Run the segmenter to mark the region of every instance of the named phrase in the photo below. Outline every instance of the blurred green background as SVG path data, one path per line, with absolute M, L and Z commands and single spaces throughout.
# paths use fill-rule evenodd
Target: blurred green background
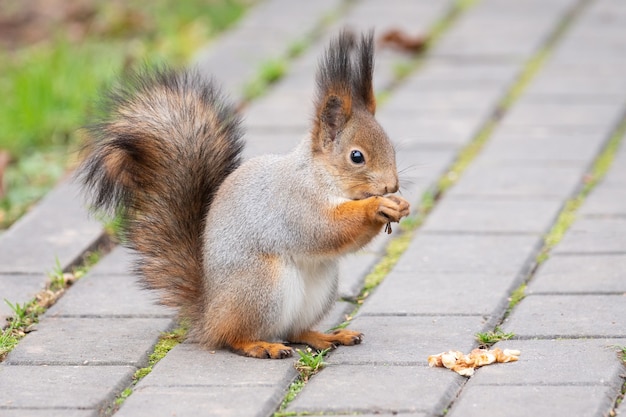
M 149 64 L 166 63 L 173 66 L 184 65 L 198 49 L 241 17 L 254 0 L 154 0 L 150 2 L 131 0 L 0 0 L 0 181 L 0 229 L 8 227 L 75 165 L 80 139 L 80 127 L 85 124 L 100 91 L 126 68 Z

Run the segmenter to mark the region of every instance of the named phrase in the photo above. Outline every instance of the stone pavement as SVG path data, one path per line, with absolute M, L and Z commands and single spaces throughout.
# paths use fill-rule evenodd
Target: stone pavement
M 349 326 L 365 333 L 363 345 L 340 348 L 326 356 L 327 367 L 311 379 L 283 411 L 290 414 L 446 416 L 605 416 L 625 409 L 617 400 L 624 386 L 626 370 L 614 346 L 626 347 L 626 146 L 623 142 L 626 101 L 626 5 L 622 0 L 481 0 L 458 10 L 455 1 L 371 0 L 296 2 L 292 0 L 267 0 L 254 7 L 240 23 L 200 53 L 197 64 L 216 76 L 236 98 L 268 59 L 288 60 L 288 74 L 245 108 L 249 155 L 290 150 L 307 130 L 316 61 L 330 36 L 346 25 L 360 30 L 375 27 L 378 34 L 395 27 L 416 35 L 439 27 L 440 35 L 419 62 L 400 52 L 382 49 L 377 56 L 376 85 L 380 95 L 378 118 L 398 146 L 398 162 L 403 178 L 402 194 L 417 208 L 423 195 L 435 191 L 440 179 L 454 175 L 454 185 L 443 192 L 391 272 L 364 302 Z M 144 366 L 161 332 L 174 327 L 173 312 L 152 304 L 153 295 L 138 289 L 127 267 L 131 255 L 117 247 L 42 316 L 36 331 L 26 335 L 0 366 L 0 416 L 94 416 L 113 413 L 120 416 L 270 416 L 277 410 L 297 374 L 293 360 L 260 361 L 220 351 L 209 353 L 188 342 L 176 346 L 138 383 L 118 411 L 112 401 L 131 384 L 135 370 Z M 57 261 L 67 270 L 103 238 L 102 226 L 86 217 L 74 185 L 66 182 L 0 238 L 0 297 L 21 303 L 30 300 L 45 282 L 45 274 Z M 499 327 L 516 336 L 495 346 L 521 349 L 520 362 L 484 367 L 470 378 L 427 366 L 428 355 L 451 349 L 468 351 L 477 345 L 474 334 Z M 384 255 L 391 237 L 385 235 L 344 263 L 340 299 L 322 327 L 331 328 L 353 310 L 365 276 Z M 558 216 L 568 200 L 580 194 L 604 148 L 618 140 L 623 140 L 605 177 L 584 200 L 570 229 L 541 264 L 536 259 L 544 248 L 544 237 L 558 222 Z M 463 172 L 447 174 L 453 163 L 482 141 L 486 144 Z M 507 313 L 510 295 L 524 283 L 526 297 Z M 303 39 L 307 49 L 295 58 L 287 52 Z M 10 309 L 0 304 L 0 315 L 10 315 Z

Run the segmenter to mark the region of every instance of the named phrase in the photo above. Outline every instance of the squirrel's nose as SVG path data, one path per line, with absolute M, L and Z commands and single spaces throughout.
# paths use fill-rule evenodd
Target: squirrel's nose
M 399 186 L 397 178 L 392 184 L 388 185 L 385 186 L 385 194 L 398 192 L 397 191 L 399 190 Z

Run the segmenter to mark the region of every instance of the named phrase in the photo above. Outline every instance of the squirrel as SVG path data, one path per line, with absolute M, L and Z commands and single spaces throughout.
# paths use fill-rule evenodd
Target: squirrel
M 359 36 L 344 30 L 333 38 L 319 63 L 316 78 L 315 110 L 309 135 L 289 154 L 260 156 L 242 162 L 243 138 L 240 116 L 214 84 L 196 70 L 151 69 L 132 72 L 111 88 L 105 99 L 105 113 L 87 129 L 84 159 L 76 174 L 92 209 L 120 215 L 122 243 L 139 255 L 134 268 L 145 287 L 159 291 L 161 304 L 178 308 L 179 314 L 190 322 L 189 338 L 209 349 L 225 348 L 242 355 L 259 358 L 284 358 L 292 355 L 291 343 L 302 343 L 319 350 L 362 343 L 362 333 L 344 328 L 327 334 L 312 330 L 336 301 L 339 259 L 369 243 L 388 222 L 397 222 L 410 212 L 408 201 L 394 194 L 400 189 L 393 145 L 375 118 L 376 103 L 373 88 L 373 32 Z

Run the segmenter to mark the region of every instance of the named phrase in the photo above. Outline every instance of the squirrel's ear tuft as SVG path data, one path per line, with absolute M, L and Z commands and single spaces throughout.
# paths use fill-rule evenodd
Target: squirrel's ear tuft
M 337 38 L 332 40 L 319 64 L 316 80 L 317 85 L 316 104 L 316 111 L 313 132 L 313 136 L 321 145 L 325 145 L 330 141 L 334 141 L 336 137 L 352 114 L 353 80 L 353 73 L 352 52 L 356 43 L 354 34 L 347 31 L 342 31 Z
M 356 69 L 352 79 L 354 92 L 363 102 L 370 113 L 374 115 L 376 108 L 376 103 L 373 85 L 374 49 L 374 32 L 370 31 L 362 35 L 358 47 Z

